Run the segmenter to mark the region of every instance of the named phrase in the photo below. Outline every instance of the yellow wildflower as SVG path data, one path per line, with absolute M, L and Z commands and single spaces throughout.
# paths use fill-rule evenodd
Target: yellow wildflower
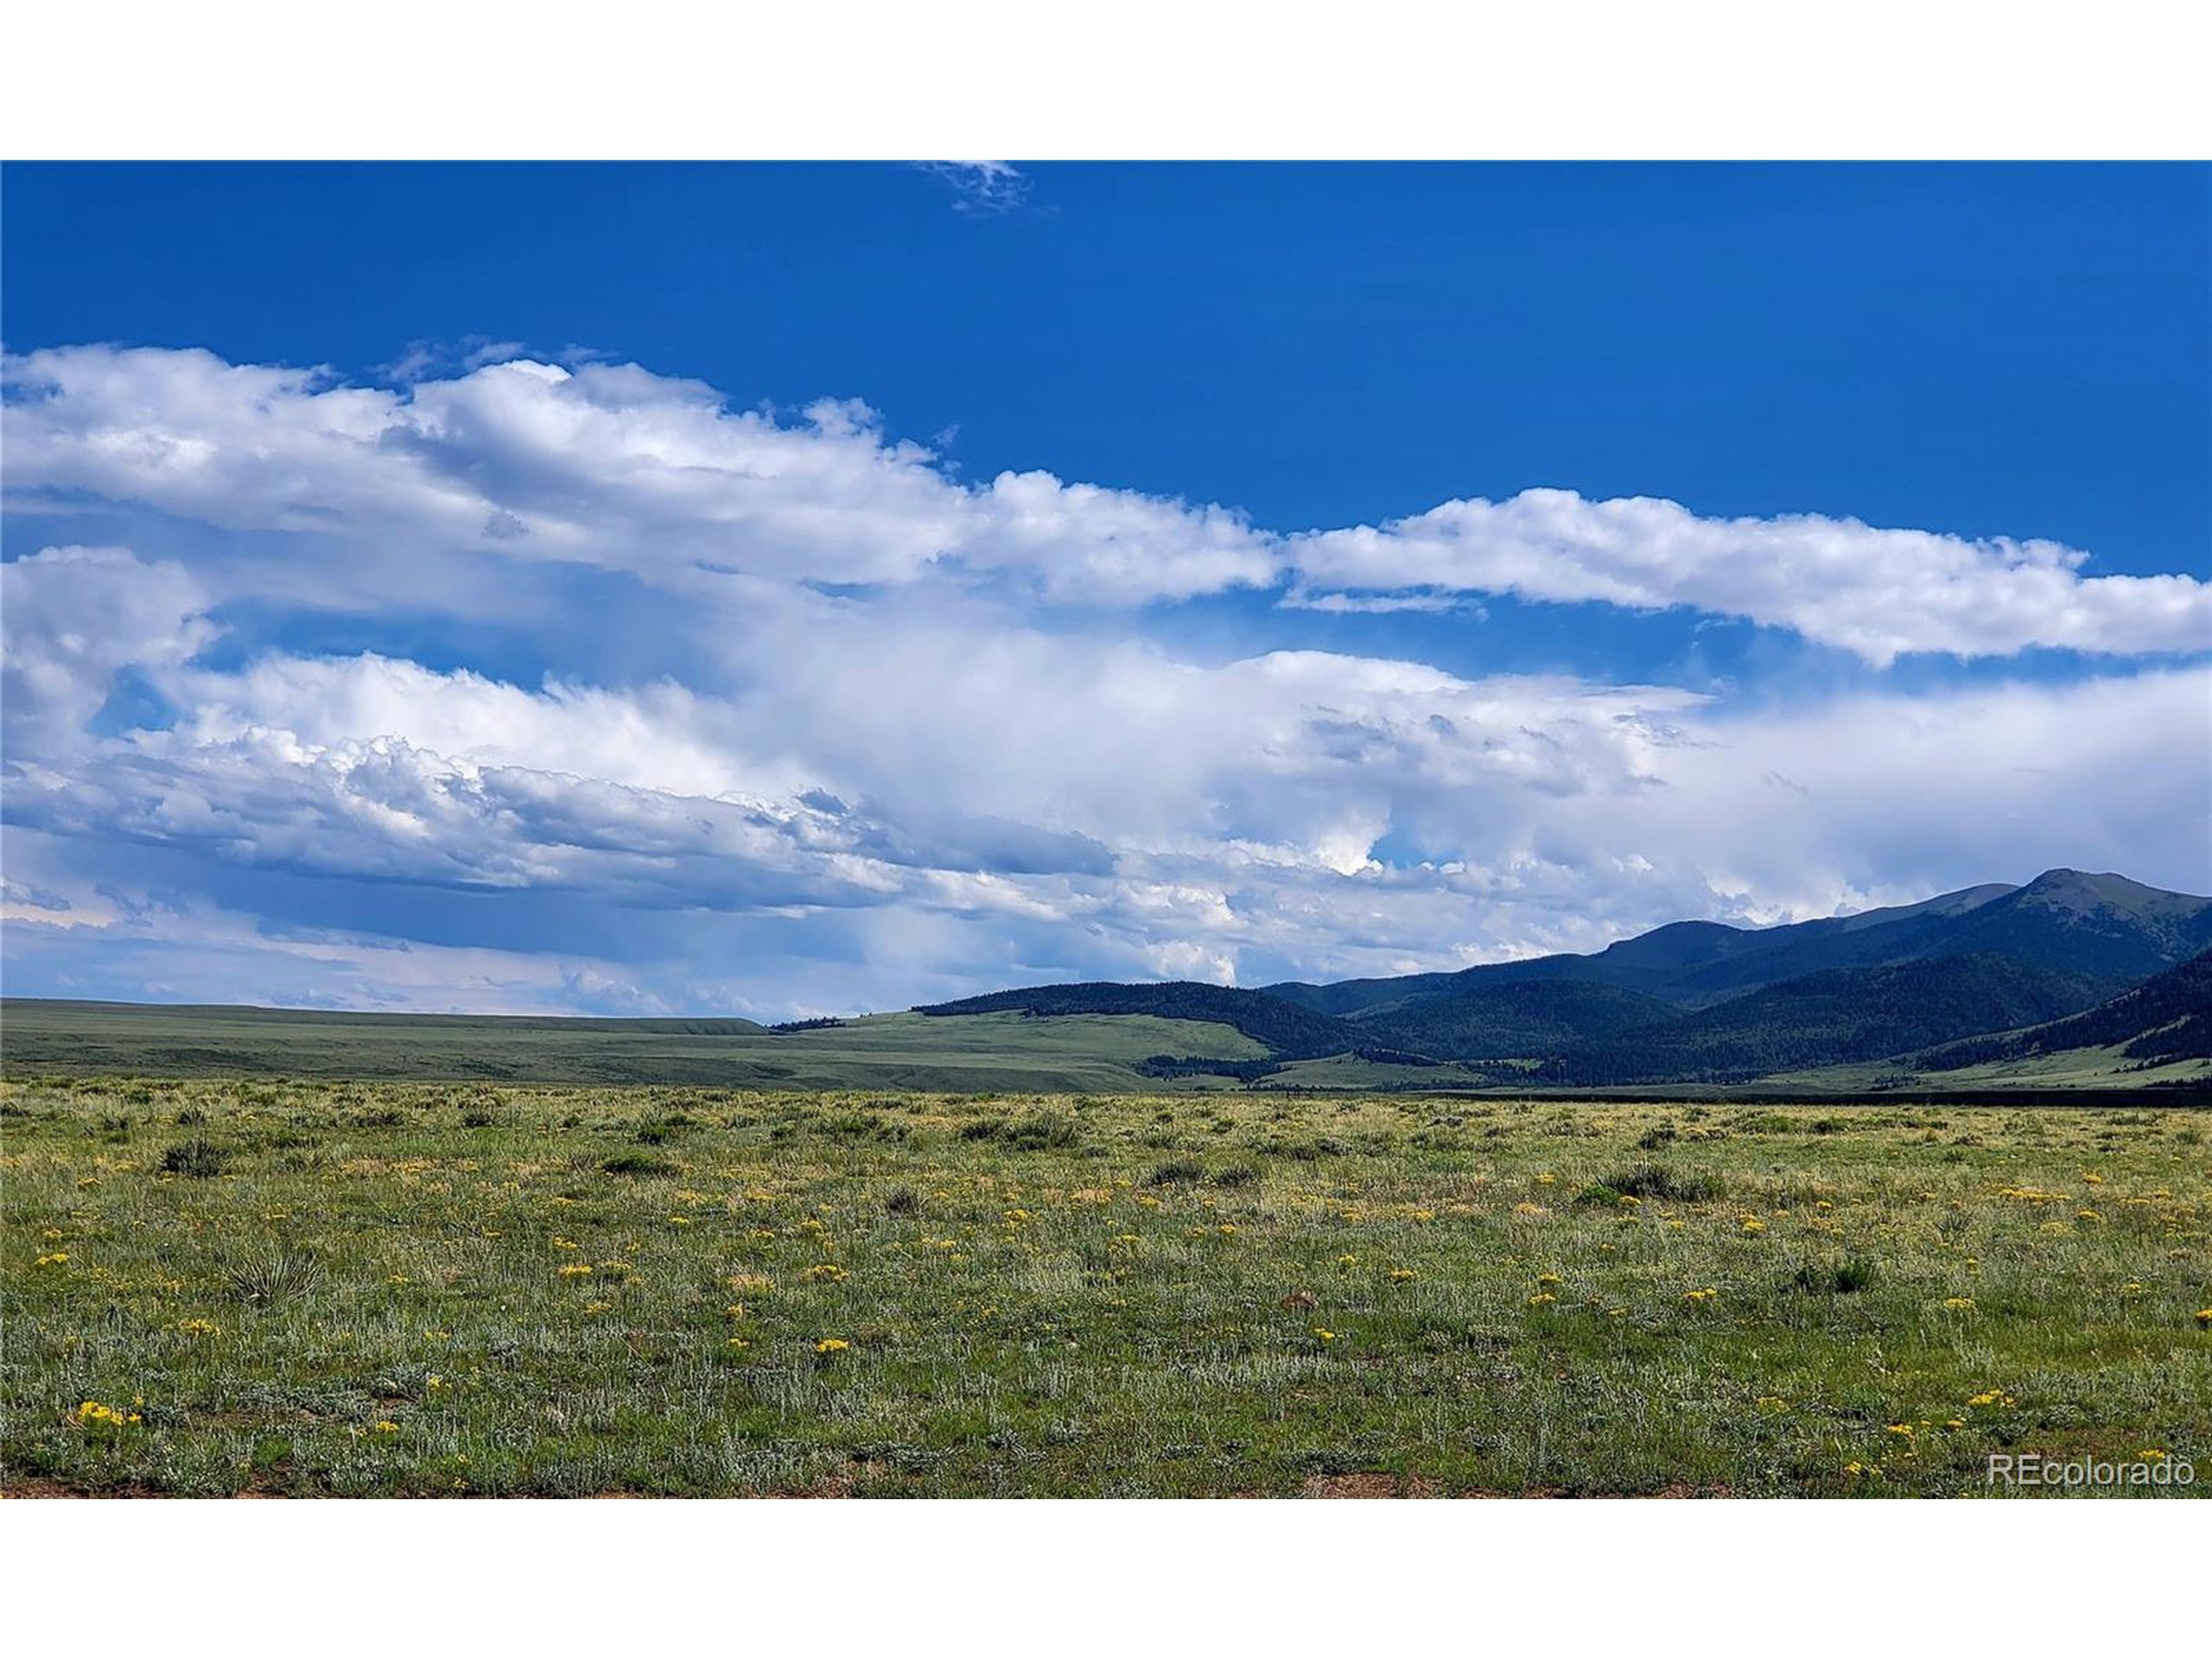
M 829 1355 L 847 1351 L 851 1344 L 845 1339 L 831 1338 L 820 1340 L 815 1344 L 815 1351 L 819 1355 Z

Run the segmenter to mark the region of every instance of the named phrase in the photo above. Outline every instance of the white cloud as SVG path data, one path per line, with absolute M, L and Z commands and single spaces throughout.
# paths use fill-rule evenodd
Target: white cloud
M 1774 684 L 1707 692 L 1556 673 L 1465 672 L 1352 652 L 1184 645 L 1139 607 L 1242 589 L 1348 616 L 1469 607 L 1481 594 L 1748 617 L 1882 661 L 1909 649 L 2002 655 L 2037 642 L 2113 654 L 2202 651 L 2206 587 L 2193 577 L 2096 578 L 2074 552 L 1812 519 L 1707 521 L 1661 501 L 1592 503 L 1553 491 L 1449 507 L 1379 528 L 1282 537 L 1230 510 L 1014 472 L 971 486 L 853 402 L 818 402 L 796 418 L 729 409 L 711 388 L 623 365 L 501 361 L 390 391 L 188 353 L 92 347 L 7 360 L 10 515 L 128 524 L 136 549 L 60 546 L 4 564 L 6 963 L 48 988 L 445 1006 L 728 1008 L 775 1016 L 880 1007 L 1068 975 L 1238 979 L 1384 973 L 1581 948 L 1689 914 L 1763 922 L 1827 913 L 2071 862 L 2200 890 L 2212 875 L 2212 667 L 2071 668 L 2051 680 L 1852 675 L 1843 693 Z M 332 606 L 395 624 L 382 653 L 327 624 Z M 1263 598 L 1245 619 L 1264 642 L 1288 626 Z M 461 650 L 492 631 L 518 667 Z
M 111 692 L 116 674 L 125 667 L 165 668 L 186 663 L 214 638 L 218 630 L 202 615 L 207 596 L 191 575 L 175 563 L 143 563 L 127 549 L 71 546 L 50 548 L 0 566 L 0 623 L 5 628 L 5 661 L 0 661 L 0 709 L 9 744 L 59 753 L 74 746 Z
M 912 583 L 944 564 L 1015 573 L 1071 598 L 1135 603 L 1274 580 L 1264 539 L 1227 511 L 1060 481 L 1044 473 L 1007 474 L 982 489 L 958 485 L 922 446 L 888 439 L 866 404 L 825 398 L 789 422 L 767 410 L 731 410 L 710 387 L 626 365 L 504 361 L 399 390 L 346 388 L 321 372 L 234 366 L 205 352 L 94 347 L 36 352 L 7 359 L 9 490 L 20 505 L 54 507 L 79 495 L 143 505 L 227 530 L 283 531 L 512 561 L 608 566 L 695 594 L 726 573 L 829 583 Z
M 918 164 L 923 168 L 945 182 L 956 192 L 955 211 L 977 214 L 993 214 L 1009 212 L 1027 200 L 1031 188 L 1029 179 L 1011 164 L 1002 161 L 941 161 Z
M 1765 923 L 1919 896 L 1938 887 L 2026 874 L 2017 852 L 2177 881 L 2201 867 L 2212 796 L 2212 703 L 2199 669 L 1776 708 L 1734 707 L 1672 688 L 1598 685 L 1559 676 L 1465 679 L 1418 663 L 1281 652 L 1206 667 L 1125 639 L 1069 639 L 1009 627 L 988 639 L 890 611 L 842 610 L 819 636 L 787 638 L 743 694 L 710 696 L 667 682 L 617 690 L 552 681 L 537 690 L 370 655 L 315 659 L 274 652 L 224 671 L 176 660 L 199 622 L 166 605 L 145 632 L 140 673 L 182 712 L 172 727 L 99 739 L 34 721 L 10 739 L 10 822 L 126 869 L 152 848 L 207 868 L 423 893 L 461 891 L 696 918 L 652 985 L 718 983 L 757 1012 L 819 1007 L 834 978 L 818 961 L 814 995 L 773 1004 L 781 960 L 731 974 L 714 918 L 856 916 L 852 981 L 907 1000 L 1039 975 L 1184 975 L 1216 979 L 1383 972 L 1580 947 L 1690 913 Z M 83 661 L 115 666 L 133 654 L 128 640 L 84 634 Z M 935 958 L 866 955 L 920 928 Z M 98 690 L 69 678 L 70 709 L 88 711 Z M 497 950 L 502 922 L 466 944 Z
M 729 576 L 849 585 L 1015 580 L 1051 599 L 1110 607 L 1287 584 L 1287 606 L 1349 613 L 1446 609 L 1478 593 L 1649 611 L 1678 607 L 1783 628 L 1882 665 L 1909 652 L 2001 658 L 2038 645 L 2120 656 L 2212 651 L 2212 586 L 2194 575 L 2087 575 L 2088 554 L 2047 541 L 1983 540 L 1812 516 L 1714 520 L 1654 499 L 1590 501 L 1567 491 L 1533 489 L 1505 501 L 1459 500 L 1382 524 L 1285 534 L 1256 527 L 1238 511 L 1010 471 L 982 486 L 962 485 L 927 448 L 888 437 L 864 404 L 823 399 L 789 421 L 769 410 L 733 410 L 712 387 L 623 365 L 503 360 L 397 390 L 346 387 L 321 372 L 230 365 L 206 353 L 99 346 L 37 352 L 7 359 L 9 487 L 19 505 L 52 508 L 83 496 L 137 504 L 232 531 L 273 531 L 375 547 L 397 589 L 454 583 L 454 560 L 600 566 L 728 608 L 746 602 Z M 334 558 L 320 575 L 335 589 L 367 578 Z
M 1460 499 L 1382 526 L 1319 532 L 1296 539 L 1292 556 L 1306 584 L 1357 592 L 1475 592 L 1652 610 L 1680 606 L 1786 628 L 1885 665 L 1907 652 L 1947 652 L 1964 657 L 2006 656 L 2035 645 L 2121 655 L 2212 651 L 2212 586 L 2191 575 L 2083 576 L 2088 555 L 2047 541 L 1981 540 L 1805 515 L 1773 518 L 1702 519 L 1674 502 L 1641 498 L 1592 502 L 1571 492 L 1539 488 L 1498 503 Z

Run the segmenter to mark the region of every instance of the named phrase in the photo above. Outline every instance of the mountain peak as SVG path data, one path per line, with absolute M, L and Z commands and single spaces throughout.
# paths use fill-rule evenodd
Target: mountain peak
M 2081 910 L 2107 906 L 2138 914 L 2145 910 L 2198 906 L 2206 901 L 2190 895 L 2175 893 L 2145 885 L 2113 872 L 2094 873 L 2060 868 L 2045 871 L 2019 890 L 2016 897 L 2023 902 Z

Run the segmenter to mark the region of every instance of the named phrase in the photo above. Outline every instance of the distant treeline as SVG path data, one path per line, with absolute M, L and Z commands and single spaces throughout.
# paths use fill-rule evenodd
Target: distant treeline
M 1137 1063 L 1136 1070 L 1145 1076 L 1167 1080 L 1207 1076 L 1222 1076 L 1250 1083 L 1281 1071 L 1286 1063 L 1278 1059 L 1234 1059 L 1209 1057 L 1178 1057 L 1162 1054 L 1151 1056 Z

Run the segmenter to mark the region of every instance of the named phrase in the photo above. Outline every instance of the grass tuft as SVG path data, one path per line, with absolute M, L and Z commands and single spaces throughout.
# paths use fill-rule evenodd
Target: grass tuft
M 228 1167 L 232 1154 L 226 1148 L 203 1137 L 195 1136 L 169 1147 L 162 1156 L 161 1168 L 168 1173 L 207 1179 L 222 1175 Z
M 1599 1185 L 1618 1196 L 1690 1204 L 1709 1202 L 1719 1197 L 1724 1188 L 1718 1178 L 1709 1174 L 1681 1175 L 1660 1166 L 1647 1163 L 1604 1178 Z

